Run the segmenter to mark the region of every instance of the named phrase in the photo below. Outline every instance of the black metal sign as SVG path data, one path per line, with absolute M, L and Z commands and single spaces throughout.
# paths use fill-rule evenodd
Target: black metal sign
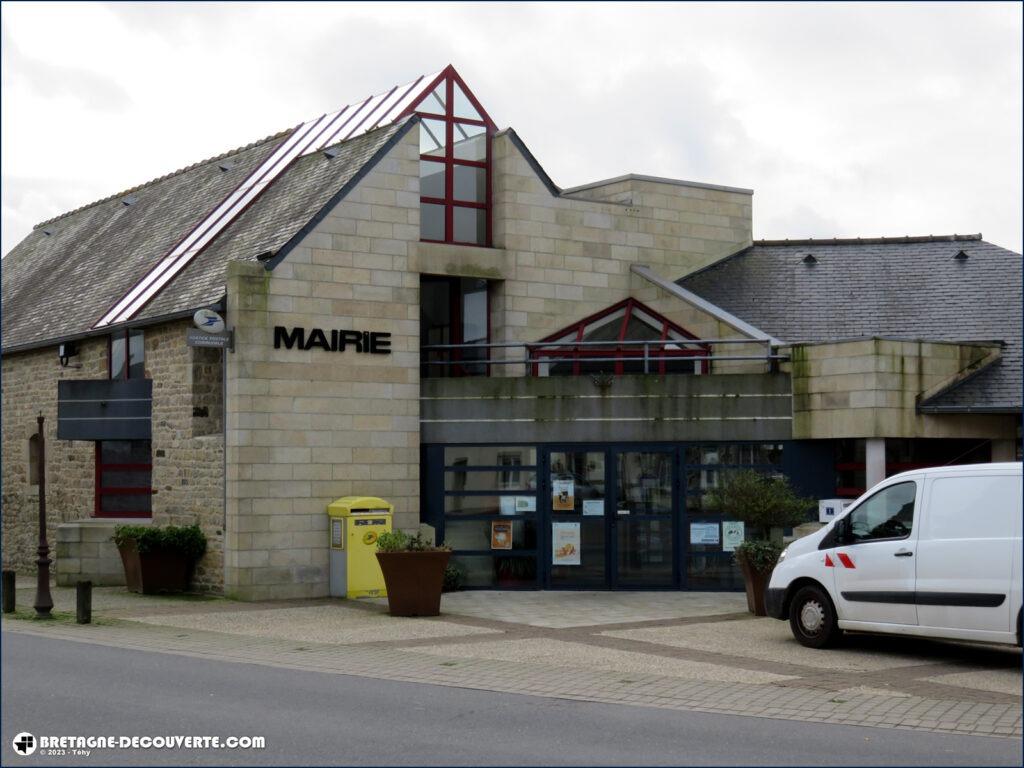
M 152 394 L 152 379 L 131 379 L 127 380 L 63 380 L 58 382 L 57 438 L 69 440 L 151 440 Z

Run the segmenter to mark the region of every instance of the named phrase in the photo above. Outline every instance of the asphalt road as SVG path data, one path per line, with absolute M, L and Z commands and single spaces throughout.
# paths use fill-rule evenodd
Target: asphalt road
M 1021 740 L 869 728 L 617 706 L 334 675 L 115 648 L 6 633 L 2 633 L 2 736 L 1 765 L 469 765 L 1021 765 Z M 22 730 L 38 735 L 253 735 L 267 738 L 264 750 L 97 750 L 86 756 L 16 756 L 11 741 Z

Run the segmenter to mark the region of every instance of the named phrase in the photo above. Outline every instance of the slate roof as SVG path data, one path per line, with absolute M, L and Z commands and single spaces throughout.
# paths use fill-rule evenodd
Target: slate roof
M 1022 397 L 1022 255 L 982 240 L 980 235 L 856 240 L 763 241 L 677 281 L 680 285 L 788 343 L 819 342 L 862 337 L 883 336 L 957 342 L 997 340 L 1006 343 L 1001 359 L 956 387 L 922 404 L 922 410 L 947 411 L 964 410 L 1021 411 Z M 809 254 L 817 261 L 812 266 L 803 262 Z M 968 255 L 964 261 L 954 258 L 961 250 Z
M 2 260 L 2 299 L 0 325 L 4 352 L 79 335 L 90 335 L 94 323 L 269 155 L 289 135 L 289 130 L 189 167 L 40 224 Z M 224 294 L 224 278 L 227 261 L 239 259 L 255 260 L 258 254 L 280 250 L 345 186 L 367 169 L 367 163 L 406 130 L 416 118 L 407 118 L 336 145 L 340 152 L 330 159 L 321 151 L 299 158 L 133 319 L 132 323 L 184 312 L 218 301 Z

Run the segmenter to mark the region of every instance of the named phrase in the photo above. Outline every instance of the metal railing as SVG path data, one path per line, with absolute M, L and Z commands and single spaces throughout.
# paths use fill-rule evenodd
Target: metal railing
M 534 367 L 562 363 L 589 363 L 635 364 L 642 361 L 642 372 L 647 374 L 669 362 L 691 362 L 708 363 L 719 362 L 764 361 L 769 372 L 776 370 L 779 361 L 788 360 L 788 356 L 776 353 L 770 339 L 730 339 L 611 341 L 490 342 L 486 343 L 425 345 L 421 347 L 421 364 L 428 373 L 437 368 L 457 366 L 479 370 L 486 366 L 523 365 L 527 376 L 536 375 Z M 710 347 L 719 345 L 755 345 L 763 347 L 763 352 L 755 354 L 719 354 L 710 352 Z M 495 357 L 494 351 L 522 349 L 522 354 Z M 624 353 L 605 356 L 598 356 L 587 350 L 609 350 Z M 485 352 L 484 357 L 467 356 L 478 352 Z M 432 354 L 441 355 L 444 359 L 429 359 Z

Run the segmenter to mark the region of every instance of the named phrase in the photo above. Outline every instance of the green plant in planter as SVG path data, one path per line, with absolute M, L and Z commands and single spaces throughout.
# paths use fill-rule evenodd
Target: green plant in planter
M 207 539 L 197 524 L 186 526 L 163 526 L 119 525 L 115 527 L 113 539 L 118 548 L 125 570 L 126 583 L 130 591 L 151 594 L 159 592 L 179 592 L 188 590 L 195 565 L 207 550 Z
M 782 551 L 783 529 L 806 522 L 808 512 L 814 507 L 814 500 L 798 496 L 785 478 L 767 476 L 750 469 L 726 475 L 722 483 L 707 492 L 705 499 L 706 507 L 721 514 L 728 519 L 744 521 L 746 540 L 736 547 L 735 556 L 744 574 L 749 608 L 756 615 L 764 615 L 763 591 Z
M 163 526 L 119 525 L 115 527 L 113 539 L 115 544 L 120 547 L 133 541 L 140 555 L 158 551 L 174 551 L 194 561 L 200 559 L 205 553 L 208 541 L 197 524 L 188 526 Z
M 432 545 L 427 542 L 420 533 L 411 536 L 399 530 L 382 533 L 377 537 L 377 548 L 379 552 L 391 553 L 398 552 L 422 552 L 451 551 L 451 547 L 444 545 Z
M 389 607 L 391 616 L 435 616 L 439 614 L 441 596 L 445 582 L 445 572 L 452 549 L 445 545 L 431 545 L 420 533 L 410 536 L 400 530 L 378 534 L 376 556 L 384 579 Z

